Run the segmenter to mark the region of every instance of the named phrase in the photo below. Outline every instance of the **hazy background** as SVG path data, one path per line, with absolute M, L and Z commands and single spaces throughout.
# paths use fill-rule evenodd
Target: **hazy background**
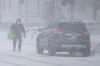
M 100 31 L 98 28 L 99 28 L 100 16 L 99 18 L 100 14 L 100 0 L 0 0 L 0 27 L 5 28 L 9 28 L 9 27 L 12 23 L 16 21 L 17 18 L 21 18 L 22 19 L 22 23 L 26 24 L 24 25 L 29 27 L 40 26 L 44 24 L 42 23 L 47 23 L 53 21 L 62 20 L 67 21 L 72 19 L 75 20 L 83 20 L 88 26 L 90 30 L 95 31 Z

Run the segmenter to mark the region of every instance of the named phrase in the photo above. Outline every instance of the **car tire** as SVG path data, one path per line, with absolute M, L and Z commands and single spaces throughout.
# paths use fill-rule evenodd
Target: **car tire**
M 90 49 L 85 49 L 83 52 L 83 57 L 91 56 L 90 55 Z
M 91 54 L 91 53 L 90 49 L 87 49 L 87 56 L 90 56 Z
M 36 47 L 38 55 L 39 54 L 43 54 L 43 50 L 40 45 L 40 40 L 37 40 L 37 46 Z
M 75 56 L 76 51 L 77 50 L 73 49 L 69 52 L 69 55 L 73 57 L 74 56 Z
M 55 48 L 49 47 L 48 52 L 49 56 L 55 56 L 55 52 L 56 53 L 54 49 Z
M 38 48 L 37 51 L 38 54 L 43 54 L 43 49 Z
M 55 48 L 51 42 L 49 42 L 48 48 L 48 52 L 49 56 L 55 56 L 56 53 Z

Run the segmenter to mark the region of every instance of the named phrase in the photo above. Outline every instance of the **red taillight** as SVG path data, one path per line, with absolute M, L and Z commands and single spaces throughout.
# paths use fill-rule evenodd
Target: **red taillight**
M 88 44 L 87 43 L 86 48 L 90 48 L 90 45 Z
M 85 32 L 84 35 L 90 35 L 90 33 L 89 32 Z
M 84 32 L 83 35 L 85 36 L 89 36 L 91 34 L 88 32 Z
M 52 31 L 56 34 L 63 34 L 64 33 L 63 30 L 59 29 L 55 29 Z

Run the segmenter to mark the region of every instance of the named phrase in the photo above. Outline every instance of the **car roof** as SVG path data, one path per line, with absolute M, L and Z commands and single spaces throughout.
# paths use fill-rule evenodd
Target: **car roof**
M 71 21 L 64 21 L 60 22 L 53 22 L 56 24 L 85 24 L 83 22 Z

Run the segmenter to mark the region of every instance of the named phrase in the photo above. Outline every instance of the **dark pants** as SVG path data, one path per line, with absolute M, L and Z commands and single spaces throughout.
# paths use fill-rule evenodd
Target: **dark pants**
M 18 50 L 20 53 L 21 49 L 22 44 L 21 46 L 22 40 L 22 38 L 20 37 L 15 37 L 13 40 L 13 51 L 17 50 L 16 49 L 16 43 L 18 39 Z

